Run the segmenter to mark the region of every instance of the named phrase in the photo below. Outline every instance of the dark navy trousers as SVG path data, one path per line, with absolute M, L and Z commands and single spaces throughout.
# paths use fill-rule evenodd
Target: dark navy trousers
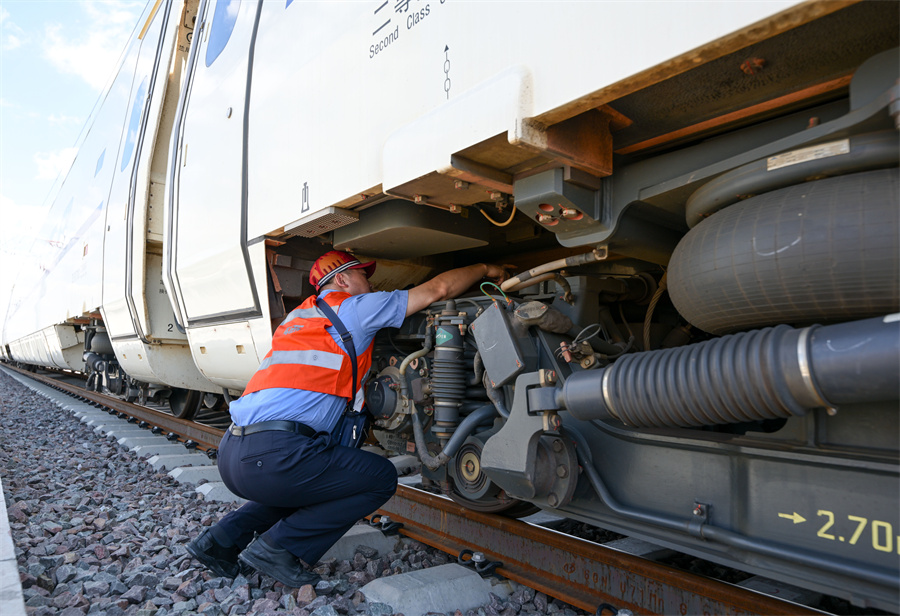
M 240 437 L 227 432 L 219 447 L 218 466 L 224 483 L 235 494 L 250 501 L 237 510 L 228 514 L 211 530 L 220 543 L 233 544 L 243 549 L 258 532 L 272 545 L 286 549 L 311 568 L 352 525 L 384 504 L 396 491 L 398 472 L 388 460 L 375 454 L 336 445 L 328 433 L 320 433 L 313 437 L 282 431 L 266 431 Z

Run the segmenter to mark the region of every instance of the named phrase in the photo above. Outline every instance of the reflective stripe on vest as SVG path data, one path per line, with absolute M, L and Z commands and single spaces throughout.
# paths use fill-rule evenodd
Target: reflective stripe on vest
M 284 325 L 294 320 L 299 319 L 326 318 L 319 308 L 298 308 L 289 313 L 281 325 Z
M 259 365 L 259 370 L 264 370 L 271 366 L 276 364 L 305 365 L 313 367 L 320 367 L 335 370 L 340 370 L 343 360 L 343 356 L 339 354 L 316 350 L 307 350 L 303 351 L 273 351 L 264 358 L 263 362 Z
M 350 359 L 343 347 L 337 343 L 326 328 L 332 324 L 317 307 L 314 296 L 307 299 L 288 315 L 273 335 L 272 349 L 263 360 L 244 391 L 244 395 L 263 389 L 274 388 L 293 388 L 329 394 L 341 397 L 359 399 L 364 377 L 371 366 L 373 341 L 366 350 L 357 357 L 359 381 L 356 392 L 352 392 L 352 368 Z M 341 303 L 351 296 L 345 293 L 333 292 L 323 297 L 337 312 Z

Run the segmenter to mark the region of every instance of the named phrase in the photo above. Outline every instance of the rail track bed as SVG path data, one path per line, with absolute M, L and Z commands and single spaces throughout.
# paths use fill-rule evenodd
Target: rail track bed
M 132 614 L 161 616 L 184 612 L 210 614 L 285 613 L 321 616 L 362 613 L 383 616 L 387 607 L 367 602 L 360 589 L 372 579 L 453 563 L 463 550 L 483 554 L 488 564 L 477 567 L 494 576 L 491 602 L 468 612 L 475 616 L 486 615 L 612 613 L 626 609 L 636 614 L 883 614 L 876 610 L 861 610 L 825 596 L 806 606 L 696 574 L 564 533 L 565 526 L 615 540 L 618 536 L 558 519 L 540 525 L 468 510 L 445 498 L 401 484 L 396 496 L 372 517 L 374 522 L 400 522 L 403 539 L 391 553 L 379 554 L 362 550 L 349 559 L 327 559 L 316 568 L 324 579 L 316 588 L 289 589 L 259 574 L 233 580 L 212 577 L 185 553 L 185 544 L 239 503 L 209 501 L 193 486 L 181 484 L 109 439 L 102 439 L 71 413 L 34 395 L 4 374 L 0 376 L 0 424 L 5 428 L 0 466 L 25 602 L 29 614 Z M 81 389 L 73 378 L 30 374 L 25 376 L 104 408 L 124 422 L 130 422 L 213 456 L 222 428 L 178 419 L 170 414 Z M 655 555 L 673 561 L 671 553 L 659 549 Z

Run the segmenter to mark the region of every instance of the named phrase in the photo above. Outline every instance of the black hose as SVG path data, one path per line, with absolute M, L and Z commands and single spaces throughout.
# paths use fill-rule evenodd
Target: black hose
M 495 388 L 489 378 L 483 378 L 483 382 L 489 399 L 498 413 L 505 419 L 508 418 L 510 413 L 506 405 L 503 392 Z
M 460 447 L 474 430 L 478 426 L 492 420 L 496 415 L 496 409 L 491 405 L 485 405 L 469 414 L 459 425 L 451 438 L 447 442 L 439 456 L 445 456 L 449 459 L 456 454 Z
M 415 439 L 417 452 L 423 465 L 432 470 L 436 470 L 447 463 L 456 453 L 459 448 L 474 430 L 478 426 L 496 415 L 496 409 L 491 405 L 485 405 L 469 414 L 458 426 L 440 453 L 435 456 L 429 454 L 425 444 L 423 428 L 416 412 L 412 413 Z
M 803 415 L 813 408 L 832 408 L 839 404 L 893 401 L 898 400 L 897 375 L 900 371 L 900 318 L 885 317 L 835 325 L 794 329 L 786 325 L 727 336 L 688 346 L 627 355 L 603 369 L 575 373 L 568 378 L 559 393 L 557 402 L 580 420 L 616 418 L 632 427 L 685 427 L 746 422 Z

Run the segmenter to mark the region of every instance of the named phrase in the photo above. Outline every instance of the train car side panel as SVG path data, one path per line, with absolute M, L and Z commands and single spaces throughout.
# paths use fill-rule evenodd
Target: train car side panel
M 732 32 L 749 21 L 764 20 L 792 3 L 731 3 L 715 8 L 702 25 L 676 3 L 654 5 L 654 19 L 643 19 L 645 9 L 636 4 L 594 3 L 526 3 L 511 11 L 502 3 L 478 4 L 429 2 L 406 11 L 377 3 L 294 3 L 286 8 L 277 2 L 264 4 L 255 50 L 249 145 L 251 172 L 249 237 L 255 237 L 327 207 L 356 205 L 380 186 L 390 191 L 428 174 L 451 167 L 451 155 L 501 133 L 525 141 L 522 120 L 595 95 L 601 89 Z M 642 34 L 655 45 L 631 45 L 603 35 L 604 29 L 640 22 Z M 532 158 L 543 137 L 537 133 L 525 149 L 516 148 L 499 167 L 512 167 Z M 438 200 L 423 187 L 421 195 L 444 205 L 470 203 L 477 191 L 452 193 L 452 181 L 448 196 Z M 474 23 L 503 24 L 482 36 L 473 32 Z M 665 66 L 655 69 L 658 80 L 683 67 Z M 562 39 L 566 45 L 549 45 L 542 42 Z M 605 100 L 582 103 L 595 108 Z M 412 186 L 401 193 L 412 199 Z M 469 98 L 457 107 L 459 97 Z

